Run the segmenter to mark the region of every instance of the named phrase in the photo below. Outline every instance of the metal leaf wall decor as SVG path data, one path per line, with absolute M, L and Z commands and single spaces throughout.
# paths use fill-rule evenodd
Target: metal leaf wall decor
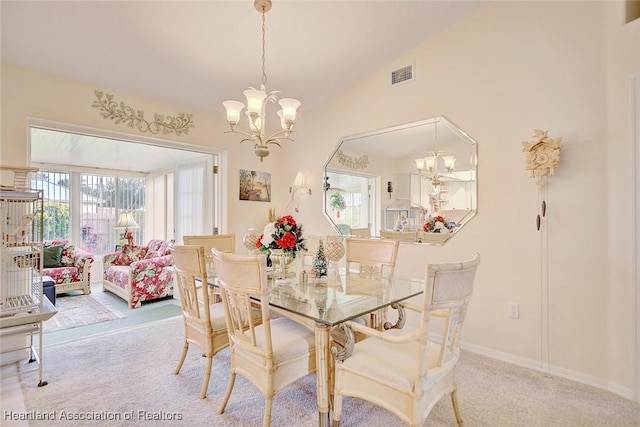
M 365 169 L 369 164 L 369 160 L 367 155 L 363 155 L 357 158 L 355 158 L 352 156 L 344 154 L 342 150 L 340 149 L 336 152 L 338 163 L 351 169 Z
M 95 90 L 95 94 L 97 99 L 93 101 L 92 108 L 99 108 L 104 119 L 110 119 L 114 120 L 116 124 L 125 123 L 129 128 L 136 129 L 142 132 L 149 132 L 155 135 L 161 132 L 166 135 L 175 132 L 176 135 L 187 134 L 189 129 L 195 127 L 192 118 L 192 114 L 181 112 L 176 116 L 167 116 L 155 113 L 152 123 L 144 119 L 144 111 L 135 109 L 124 104 L 124 102 L 117 103 L 114 99 L 113 95 L 107 93 L 103 100 L 103 92 Z

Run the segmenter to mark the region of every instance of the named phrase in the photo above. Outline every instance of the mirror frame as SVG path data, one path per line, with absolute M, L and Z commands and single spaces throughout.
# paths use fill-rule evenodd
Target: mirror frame
M 402 243 L 412 243 L 432 245 L 443 245 L 463 228 L 477 214 L 477 167 L 478 155 L 477 142 L 452 122 L 443 116 L 342 137 L 323 166 L 323 175 L 324 181 L 323 214 L 338 234 L 344 234 L 333 219 L 329 209 L 328 191 L 327 184 L 332 185 L 329 178 L 345 170 L 345 177 L 352 171 L 354 176 L 368 175 L 375 179 L 374 191 L 370 192 L 373 220 L 369 223 L 372 237 L 396 238 Z M 456 147 L 449 144 L 458 144 L 456 154 L 462 152 L 464 157 L 468 154 L 468 159 L 462 159 L 449 175 L 455 175 L 453 179 L 443 179 L 442 181 L 459 183 L 468 198 L 466 207 L 446 210 L 445 219 L 449 219 L 447 215 L 454 217 L 455 225 L 450 233 L 424 233 L 419 218 L 412 219 L 414 225 L 407 231 L 390 230 L 388 216 L 392 205 L 384 206 L 383 197 L 387 191 L 387 182 L 392 182 L 392 191 L 396 193 L 410 194 L 408 198 L 397 198 L 397 200 L 405 200 L 410 204 L 409 217 L 413 209 L 419 211 L 422 218 L 435 211 L 413 201 L 416 188 L 411 189 L 411 183 L 416 181 L 420 192 L 419 201 L 422 202 L 422 181 L 430 178 L 417 170 L 413 157 L 430 150 L 439 151 L 447 147 L 454 151 Z M 387 175 L 367 173 L 369 165 L 380 168 L 380 159 L 386 158 L 381 148 L 393 146 L 397 153 L 403 153 L 396 157 L 392 172 Z M 438 134 L 450 136 L 446 141 L 438 141 Z M 415 144 L 416 140 L 427 141 L 424 146 Z M 430 180 L 429 189 L 436 188 Z M 352 143 L 352 148 L 342 151 Z M 356 153 L 355 157 L 346 153 Z M 446 172 L 440 176 L 446 178 Z M 392 199 L 391 191 L 388 198 Z

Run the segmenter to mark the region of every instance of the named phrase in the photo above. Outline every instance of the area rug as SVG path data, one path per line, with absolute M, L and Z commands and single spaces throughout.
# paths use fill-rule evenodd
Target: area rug
M 89 294 L 90 295 L 72 295 L 56 298 L 56 308 L 59 312 L 48 320 L 44 322 L 43 329 L 45 333 L 83 326 L 126 317 L 124 314 L 116 310 Z
M 196 347 L 191 346 L 180 375 L 172 374 L 180 356 L 184 336 L 182 317 L 176 317 L 44 348 L 43 358 L 45 387 L 37 387 L 38 377 L 36 372 L 23 374 L 20 381 L 28 414 L 50 414 L 55 420 L 29 420 L 29 427 L 78 425 L 135 426 L 167 425 L 174 426 L 261 426 L 264 407 L 264 396 L 250 383 L 238 375 L 234 390 L 224 414 L 217 414 L 227 384 L 230 360 L 229 350 L 225 349 L 215 356 L 206 400 L 200 399 L 199 394 L 205 368 L 205 361 Z M 640 406 L 605 391 L 464 351 L 457 369 L 459 402 L 466 426 L 526 427 L 567 426 L 574 427 L 637 426 Z M 272 426 L 312 427 L 318 425 L 315 375 L 308 375 L 277 393 L 273 400 Z M 399 418 L 376 406 L 358 399 L 344 398 L 342 426 L 391 427 L 404 425 Z M 443 398 L 434 408 L 425 424 L 431 427 L 457 426 L 449 398 Z

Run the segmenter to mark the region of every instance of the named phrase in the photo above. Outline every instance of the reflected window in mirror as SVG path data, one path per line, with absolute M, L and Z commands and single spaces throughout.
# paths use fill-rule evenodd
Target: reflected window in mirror
M 353 235 L 352 229 L 361 235 L 365 234 L 365 230 L 370 230 L 374 209 L 371 205 L 371 192 L 376 186 L 374 178 L 346 171 L 337 171 L 325 170 L 325 200 L 326 206 L 325 211 L 338 234 L 345 235 Z
M 370 236 L 401 236 L 403 242 L 442 244 L 459 232 L 477 211 L 477 143 L 445 117 L 435 118 L 345 137 L 340 140 L 332 155 L 325 164 L 325 187 L 324 214 L 339 234 L 346 233 L 346 226 L 355 229 L 364 227 L 370 229 Z M 354 198 L 350 202 L 351 212 L 337 215 L 333 199 L 341 197 L 335 194 L 340 193 L 346 204 L 347 194 Z M 442 217 L 435 225 L 426 226 L 430 219 Z M 393 192 L 387 192 L 388 182 L 393 183 Z M 360 184 L 354 185 L 351 180 L 364 179 Z M 386 233 L 386 231 L 402 232 L 407 234 Z M 362 203 L 358 212 L 358 202 Z

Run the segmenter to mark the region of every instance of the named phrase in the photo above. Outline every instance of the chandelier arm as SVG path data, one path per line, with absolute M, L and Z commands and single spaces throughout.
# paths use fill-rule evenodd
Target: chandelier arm
M 251 138 L 251 139 L 255 139 L 255 135 L 254 134 L 234 129 L 235 130 L 229 130 L 224 132 L 225 134 L 232 133 L 245 135 Z
M 294 141 L 294 139 L 290 137 L 289 136 L 289 135 L 292 131 L 284 129 L 280 129 L 282 130 L 277 131 L 272 134 L 267 138 L 266 139 L 267 141 L 275 139 L 280 140 L 284 139 L 285 140 Z

